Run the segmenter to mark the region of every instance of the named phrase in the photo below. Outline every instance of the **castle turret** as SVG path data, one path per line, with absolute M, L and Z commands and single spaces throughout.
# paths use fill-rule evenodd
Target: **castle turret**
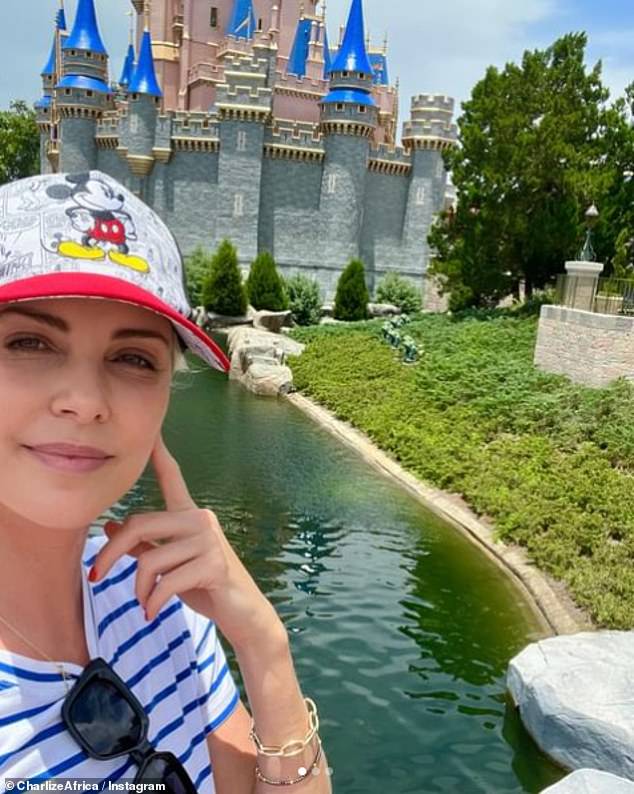
M 296 33 L 292 49 L 289 58 L 287 66 L 287 73 L 302 77 L 306 75 L 306 63 L 308 58 L 311 39 L 312 24 L 312 20 L 306 17 L 302 14 L 298 21 Z
M 60 6 L 56 15 L 55 30 L 49 57 L 41 73 L 43 84 L 43 96 L 34 104 L 40 133 L 40 164 L 42 173 L 49 173 L 57 169 L 59 153 L 57 142 L 58 130 L 53 98 L 55 85 L 61 75 L 61 47 L 65 38 L 66 24 L 65 13 L 62 0 L 60 0 Z
M 417 251 L 422 274 L 426 268 L 429 256 L 427 237 L 435 214 L 444 209 L 447 176 L 442 155 L 442 151 L 457 144 L 457 127 L 452 121 L 455 100 L 447 96 L 423 94 L 412 98 L 410 121 L 404 123 L 402 139 L 404 148 L 411 153 L 411 165 L 406 212 L 403 230 L 403 245 L 412 251 L 412 262 Z
M 61 47 L 61 79 L 55 84 L 54 97 L 55 109 L 59 118 L 59 132 L 62 143 L 60 148 L 59 169 L 63 171 L 84 171 L 97 167 L 97 153 L 95 141 L 96 124 L 104 111 L 112 106 L 113 95 L 108 83 L 108 55 L 100 35 L 93 0 L 79 0 L 74 24 L 70 34 Z
M 155 143 L 157 118 L 162 92 L 157 80 L 152 50 L 152 44 L 148 20 L 146 14 L 146 23 L 140 44 L 138 61 L 132 73 L 128 86 L 128 113 L 123 126 L 123 145 L 128 163 L 133 174 L 138 177 L 145 177 L 151 172 L 155 161 L 154 149 Z
M 373 70 L 365 48 L 363 13 L 361 0 L 353 0 L 341 46 L 330 68 L 330 92 L 320 103 L 320 123 L 324 138 L 325 157 L 322 182 L 321 203 L 324 236 L 330 240 L 336 259 L 330 266 L 342 268 L 350 258 L 358 256 L 364 204 L 370 139 L 377 125 L 378 111 L 372 95 Z

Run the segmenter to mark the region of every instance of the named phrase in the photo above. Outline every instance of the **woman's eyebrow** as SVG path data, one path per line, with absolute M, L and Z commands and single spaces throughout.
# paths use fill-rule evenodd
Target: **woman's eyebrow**
M 48 313 L 16 306 L 8 306 L 0 311 L 0 319 L 7 314 L 14 314 L 23 315 L 46 324 L 64 332 L 70 331 L 70 326 L 62 318 Z M 117 339 L 133 337 L 154 338 L 162 340 L 170 348 L 169 340 L 161 333 L 153 330 L 137 328 L 122 328 L 112 334 L 112 339 Z

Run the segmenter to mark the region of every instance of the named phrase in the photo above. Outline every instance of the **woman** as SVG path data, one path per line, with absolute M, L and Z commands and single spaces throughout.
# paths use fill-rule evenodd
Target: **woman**
M 283 786 L 313 794 L 331 792 L 326 758 L 319 737 L 315 703 L 302 695 L 294 669 L 286 627 L 235 554 L 212 510 L 198 509 L 161 435 L 174 371 L 182 367 L 185 347 L 215 368 L 227 372 L 230 364 L 221 349 L 190 320 L 182 262 L 175 240 L 155 213 L 111 177 L 96 171 L 78 175 L 45 175 L 0 187 L 0 447 L 4 472 L 0 480 L 0 779 L 10 791 L 13 777 L 35 781 L 81 779 L 99 791 L 104 781 L 137 783 L 140 792 L 150 779 L 164 783 L 167 791 L 241 794 L 267 792 Z M 123 522 L 106 522 L 104 536 L 88 537 L 89 526 L 133 486 L 150 462 L 164 495 L 165 510 L 128 515 Z M 229 671 L 216 626 L 234 648 L 252 713 L 248 714 Z M 116 222 L 117 241 L 107 240 Z

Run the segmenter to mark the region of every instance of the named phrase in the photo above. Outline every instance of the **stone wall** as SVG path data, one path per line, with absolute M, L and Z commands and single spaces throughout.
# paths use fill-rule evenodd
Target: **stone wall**
M 604 387 L 617 378 L 622 376 L 634 381 L 634 317 L 598 314 L 580 310 L 545 304 L 541 310 L 534 359 L 534 364 L 544 371 L 565 375 L 575 382 L 593 387 Z

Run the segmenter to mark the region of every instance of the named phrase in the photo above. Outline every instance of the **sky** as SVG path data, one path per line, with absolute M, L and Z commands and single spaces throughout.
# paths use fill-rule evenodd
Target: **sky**
M 469 98 L 472 88 L 482 77 L 490 63 L 502 68 L 509 61 L 519 62 L 525 49 L 545 48 L 563 33 L 584 30 L 588 35 L 587 60 L 589 67 L 602 60 L 604 81 L 614 97 L 622 95 L 625 86 L 634 80 L 634 0 L 442 0 L 363 0 L 366 25 L 373 44 L 379 45 L 387 32 L 390 81 L 400 78 L 400 106 L 399 127 L 408 116 L 411 97 L 419 93 L 440 93 L 456 98 L 456 117 L 460 111 L 460 103 Z M 53 21 L 59 0 L 3 0 L 0 5 L 0 108 L 6 108 L 12 99 L 21 98 L 32 104 L 40 96 L 41 84 L 40 72 L 47 59 L 52 39 Z M 101 32 L 110 56 L 110 77 L 119 77 L 126 47 L 129 0 L 96 0 Z M 327 16 L 330 42 L 337 42 L 339 26 L 346 18 L 350 0 L 327 0 Z M 68 20 L 72 24 L 77 0 L 66 0 Z

